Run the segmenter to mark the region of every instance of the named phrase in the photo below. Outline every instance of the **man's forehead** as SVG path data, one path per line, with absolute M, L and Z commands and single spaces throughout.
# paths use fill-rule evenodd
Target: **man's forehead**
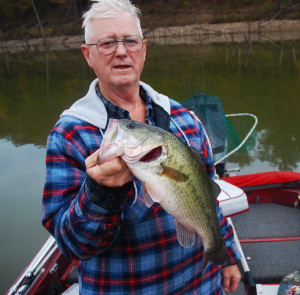
M 129 18 L 125 19 L 115 18 L 95 19 L 93 22 L 92 27 L 92 35 L 97 39 L 109 37 L 123 37 L 133 35 L 140 35 L 139 33 L 138 26 L 134 18 L 131 16 L 132 20 L 129 21 Z
M 133 28 L 138 29 L 138 25 L 136 19 L 130 14 L 126 12 L 127 13 L 121 13 L 116 16 L 101 18 L 95 18 L 91 19 L 91 24 L 94 30 L 103 31 L 112 30 L 116 29 L 119 30 L 121 25 L 121 28 Z

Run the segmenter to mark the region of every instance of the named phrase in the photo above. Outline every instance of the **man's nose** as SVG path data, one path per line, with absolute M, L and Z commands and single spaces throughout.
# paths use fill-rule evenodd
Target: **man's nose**
M 115 51 L 119 54 L 126 54 L 127 52 L 127 50 L 123 40 L 118 40 L 117 42 L 117 46 Z

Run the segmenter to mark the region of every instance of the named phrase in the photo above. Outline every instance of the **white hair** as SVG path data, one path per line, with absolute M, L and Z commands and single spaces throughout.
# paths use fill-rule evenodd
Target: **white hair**
M 129 12 L 133 16 L 137 23 L 138 30 L 142 38 L 143 38 L 141 26 L 139 17 L 141 13 L 139 9 L 132 4 L 130 0 L 91 0 L 94 2 L 91 6 L 89 10 L 83 14 L 83 22 L 82 26 L 85 32 L 85 41 L 86 43 L 90 42 L 93 33 L 91 28 L 91 24 L 94 19 L 101 19 L 105 18 L 118 17 L 119 13 Z

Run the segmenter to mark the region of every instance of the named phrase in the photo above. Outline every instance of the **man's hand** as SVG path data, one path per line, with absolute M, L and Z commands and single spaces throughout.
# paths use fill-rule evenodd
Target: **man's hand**
M 225 292 L 227 293 L 236 291 L 236 290 L 241 279 L 241 275 L 237 266 L 238 265 L 231 265 L 229 266 L 223 267 L 221 272 L 222 280 L 222 286 Z
M 109 187 L 121 187 L 125 184 L 133 180 L 133 175 L 124 161 L 119 157 L 113 159 L 100 165 L 97 164 L 98 151 L 96 151 L 85 160 L 86 170 L 87 174 L 95 181 L 100 184 Z

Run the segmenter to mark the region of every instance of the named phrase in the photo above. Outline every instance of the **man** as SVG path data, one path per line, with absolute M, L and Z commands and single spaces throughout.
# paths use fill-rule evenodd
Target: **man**
M 79 282 L 81 294 L 222 294 L 221 277 L 224 290 L 228 292 L 235 290 L 240 279 L 240 274 L 235 264 L 240 257 L 233 242 L 233 233 L 231 228 L 223 217 L 218 205 L 217 210 L 222 235 L 226 243 L 230 259 L 228 265 L 222 267 L 209 263 L 205 273 L 201 273 L 203 245 L 199 236 L 193 248 L 183 248 L 177 241 L 174 218 L 166 213 L 158 203 L 149 208 L 144 203 L 141 183 L 135 179 L 122 159 L 116 158 L 101 165 L 97 165 L 98 152 L 109 118 L 127 118 L 164 128 L 203 152 L 205 169 L 210 177 L 214 178 L 214 167 L 211 153 L 203 126 L 185 109 L 178 103 L 158 93 L 139 79 L 145 62 L 147 41 L 143 38 L 138 16 L 139 10 L 128 0 L 98 0 L 84 16 L 85 39 L 86 43 L 81 48 L 88 65 L 93 69 L 97 77 L 92 83 L 86 96 L 76 102 L 70 109 L 65 111 L 49 135 L 46 164 L 47 172 L 43 201 L 43 224 L 55 238 L 62 252 L 67 256 L 79 261 Z

